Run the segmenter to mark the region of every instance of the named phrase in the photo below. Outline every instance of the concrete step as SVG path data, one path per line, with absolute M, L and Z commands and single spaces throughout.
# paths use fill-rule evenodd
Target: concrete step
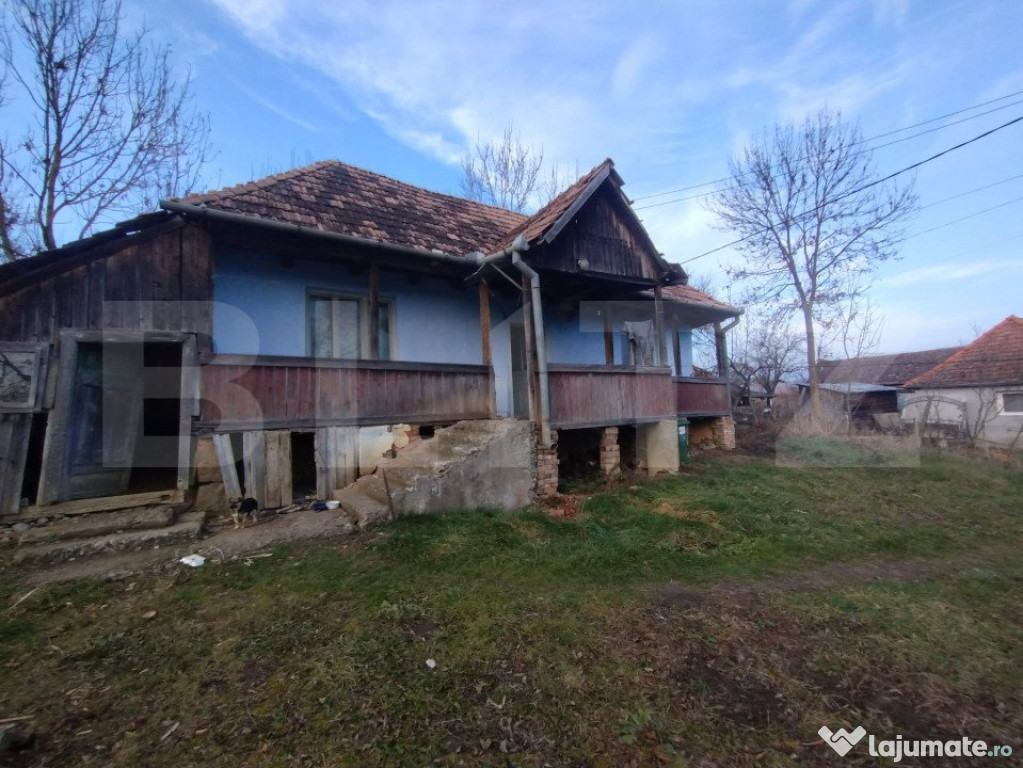
M 63 562 L 75 559 L 94 557 L 121 551 L 148 549 L 166 546 L 196 539 L 200 536 L 204 520 L 199 513 L 186 513 L 179 522 L 167 527 L 131 531 L 24 547 L 20 547 L 14 556 L 14 564 L 31 564 Z
M 19 537 L 19 544 L 24 545 L 37 545 L 66 540 L 82 539 L 128 531 L 163 528 L 172 525 L 177 514 L 177 509 L 172 506 L 162 506 L 115 512 L 100 512 L 55 521 L 47 525 L 30 529 Z
M 364 528 L 374 523 L 390 519 L 390 509 L 386 502 L 379 501 L 363 494 L 353 486 L 338 491 L 337 497 L 342 509 L 351 517 L 360 528 Z

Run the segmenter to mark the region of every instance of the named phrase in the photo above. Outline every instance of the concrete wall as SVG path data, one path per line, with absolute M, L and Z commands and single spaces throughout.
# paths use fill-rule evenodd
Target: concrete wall
M 1023 448 L 1023 414 L 1004 414 L 1000 394 L 1006 391 L 1023 391 L 1023 384 L 1019 387 L 979 388 L 942 388 L 901 393 L 899 399 L 901 420 L 922 423 L 926 419 L 929 424 L 960 425 L 969 433 L 977 435 L 979 443 L 997 446 Z

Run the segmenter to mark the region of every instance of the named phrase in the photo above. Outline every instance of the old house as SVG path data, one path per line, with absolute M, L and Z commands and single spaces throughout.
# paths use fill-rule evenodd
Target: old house
M 833 412 L 845 414 L 854 422 L 863 425 L 871 425 L 877 416 L 878 420 L 898 421 L 902 389 L 907 381 L 928 371 L 958 351 L 957 347 L 901 353 L 870 355 L 853 358 L 818 361 L 818 371 L 822 401 Z
M 629 458 L 648 472 L 678 469 L 676 420 L 685 416 L 712 429 L 723 445 L 729 443 L 730 413 L 726 381 L 693 376 L 691 329 L 736 317 L 740 311 L 686 285 L 686 273 L 660 255 L 622 192 L 623 182 L 610 160 L 600 164 L 532 217 L 433 192 L 335 161 L 323 162 L 225 190 L 161 202 L 161 209 L 50 253 L 0 267 L 0 513 L 96 498 L 163 492 L 184 494 L 195 486 L 197 458 L 213 463 L 229 492 L 246 492 L 268 507 L 286 505 L 299 488 L 327 498 L 372 469 L 383 452 L 460 420 L 519 420 L 533 426 L 527 458 L 514 461 L 542 493 L 557 488 L 559 461 L 570 451 L 590 451 L 608 472 Z
M 904 382 L 904 393 L 901 399 L 902 419 L 925 427 L 932 426 L 951 428 L 964 434 L 976 445 L 1016 448 L 1023 447 L 1023 320 L 1013 314 L 932 368 Z

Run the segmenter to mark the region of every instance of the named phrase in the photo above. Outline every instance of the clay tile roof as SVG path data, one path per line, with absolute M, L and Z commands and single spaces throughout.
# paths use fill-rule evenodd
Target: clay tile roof
M 874 355 L 838 360 L 823 360 L 819 362 L 818 369 L 822 383 L 839 384 L 854 382 L 899 387 L 911 379 L 927 372 L 959 350 L 959 346 L 905 353 Z
M 475 250 L 496 250 L 508 240 L 503 234 L 527 221 L 523 214 L 420 188 L 334 160 L 329 160 L 226 189 L 184 197 L 181 202 L 332 232 L 461 256 Z
M 736 314 L 742 314 L 741 309 L 718 300 L 706 293 L 688 285 L 671 285 L 662 287 L 662 297 L 666 299 L 691 304 L 707 306 L 712 308 L 730 311 Z
M 1011 315 L 968 345 L 963 347 L 931 370 L 908 381 L 906 385 L 914 388 L 974 386 L 1007 384 L 1023 384 L 1023 319 Z

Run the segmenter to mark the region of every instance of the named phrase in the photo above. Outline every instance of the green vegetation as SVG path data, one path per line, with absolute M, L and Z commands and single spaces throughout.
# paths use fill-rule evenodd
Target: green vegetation
M 818 728 L 862 725 L 883 739 L 968 736 L 1004 745 L 1023 732 L 1023 650 L 1022 471 L 992 463 L 926 457 L 920 468 L 789 469 L 758 460 L 721 458 L 692 465 L 684 475 L 592 496 L 573 519 L 552 519 L 538 510 L 409 518 L 352 539 L 282 547 L 268 557 L 162 573 L 106 585 L 87 582 L 43 588 L 0 616 L 0 718 L 31 714 L 38 741 L 31 758 L 53 764 L 237 766 L 448 765 L 835 765 L 835 755 L 815 736 Z M 845 759 L 854 765 L 868 759 L 862 746 Z M 28 590 L 10 582 L 11 603 Z

